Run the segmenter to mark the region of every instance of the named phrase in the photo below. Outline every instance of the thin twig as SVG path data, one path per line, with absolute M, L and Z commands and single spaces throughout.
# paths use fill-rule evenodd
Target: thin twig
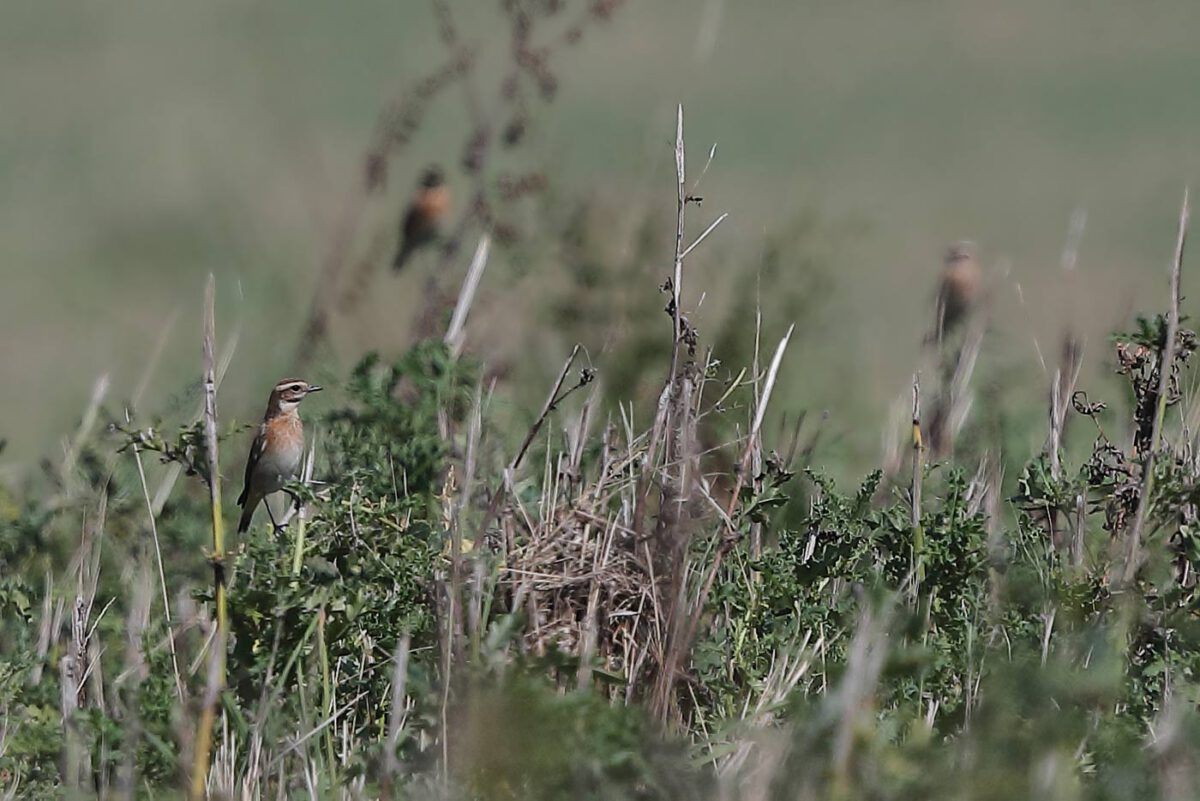
M 560 396 L 559 393 L 574 361 L 582 346 L 577 343 L 565 363 L 538 417 L 530 428 L 523 442 L 508 468 L 509 471 L 515 471 L 539 432 L 550 412 L 554 410 L 558 403 L 566 397 L 567 392 Z
M 762 393 L 758 401 L 746 446 L 738 461 L 738 476 L 726 510 L 726 519 L 732 520 L 740 492 L 745 480 L 746 467 L 749 461 L 754 445 L 755 440 L 759 436 L 767 408 L 783 357 L 795 327 L 794 322 L 779 343 L 767 372 Z
M 1181 273 L 1190 209 L 1187 189 L 1185 189 L 1179 220 L 1176 244 L 1170 282 L 1171 294 L 1165 341 L 1161 359 L 1157 402 L 1150 444 L 1147 450 L 1143 468 L 1141 492 L 1134 521 L 1129 533 L 1124 565 L 1120 578 L 1122 586 L 1127 586 L 1133 581 L 1141 560 L 1140 552 L 1141 540 L 1154 486 L 1153 474 L 1155 455 L 1159 447 L 1173 370 L 1176 339 L 1179 324 L 1180 288 Z
M 74 437 L 70 440 L 62 461 L 61 472 L 64 482 L 70 482 L 78 456 L 83 444 L 88 437 L 98 417 L 101 406 L 109 388 L 110 380 L 108 373 L 104 373 L 98 377 L 93 387 L 89 403 L 84 412 L 79 426 Z
M 478 285 L 488 261 L 490 245 L 490 235 L 484 234 L 480 239 L 471 262 L 444 339 L 445 344 L 450 348 L 452 355 L 456 357 L 461 353 L 464 342 L 464 328 Z
M 699 237 L 681 253 L 679 257 L 681 260 L 689 254 L 700 244 L 704 241 L 715 228 L 729 216 L 728 213 L 722 213 Z
M 406 632 L 401 637 L 395 653 L 391 700 L 391 707 L 388 720 L 388 735 L 385 748 L 381 798 L 392 798 L 392 782 L 399 773 L 400 765 L 396 752 L 399 746 L 406 712 L 406 687 L 410 646 L 410 635 Z
M 267 772 L 273 769 L 289 754 L 296 750 L 314 736 L 322 732 L 331 724 L 340 718 L 369 693 L 363 692 L 357 695 L 320 722 L 310 730 L 277 754 L 267 767 Z
M 160 581 L 161 595 L 164 606 L 164 614 L 168 635 L 168 641 L 178 699 L 183 703 L 183 685 L 179 668 L 171 612 L 155 515 L 147 484 L 146 476 L 138 444 L 134 442 L 133 452 L 143 494 L 146 505 L 156 559 L 157 568 Z M 127 409 L 126 414 L 127 423 L 130 419 Z

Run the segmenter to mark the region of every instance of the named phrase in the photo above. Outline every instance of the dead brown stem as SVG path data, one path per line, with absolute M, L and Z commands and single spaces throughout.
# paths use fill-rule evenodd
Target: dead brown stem
M 1179 220 L 1177 236 L 1170 281 L 1170 302 L 1165 341 L 1160 364 L 1157 404 L 1150 444 L 1147 449 L 1142 472 L 1142 485 L 1135 517 L 1127 538 L 1127 547 L 1124 563 L 1120 575 L 1120 584 L 1127 587 L 1132 583 L 1141 561 L 1140 550 L 1144 527 L 1154 488 L 1154 461 L 1161 442 L 1162 429 L 1174 366 L 1176 339 L 1179 325 L 1180 289 L 1181 272 L 1190 210 L 1187 190 L 1185 189 Z

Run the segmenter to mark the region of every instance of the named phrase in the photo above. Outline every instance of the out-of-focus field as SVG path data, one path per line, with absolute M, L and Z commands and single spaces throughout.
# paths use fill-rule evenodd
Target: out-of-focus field
M 651 207 L 673 214 L 671 146 L 674 103 L 684 103 L 692 165 L 718 143 L 693 228 L 725 210 L 732 216 L 697 256 L 689 288 L 720 287 L 735 263 L 749 281 L 766 233 L 813 212 L 837 231 L 828 266 L 832 289 L 789 353 L 780 407 L 830 409 L 838 460 L 852 468 L 876 461 L 884 416 L 914 367 L 943 246 L 954 239 L 972 238 L 998 275 L 996 332 L 986 357 L 994 369 L 1014 369 L 1028 387 L 1042 386 L 1035 340 L 1049 352 L 1065 317 L 1077 314 L 1094 368 L 1106 347 L 1103 335 L 1139 308 L 1162 308 L 1179 195 L 1200 162 L 1200 106 L 1194 98 L 1200 7 L 1193 3 L 787 3 L 758 0 L 642 1 L 616 15 L 559 63 L 560 95 L 539 117 L 532 149 L 559 192 L 627 199 L 631 216 Z M 5 3 L 0 11 L 0 436 L 9 440 L 0 467 L 26 467 L 74 423 L 98 375 L 109 372 L 116 397 L 132 391 L 169 319 L 176 320 L 149 397 L 180 391 L 198 372 L 199 297 L 207 272 L 218 275 L 220 330 L 241 326 L 241 341 L 223 389 L 223 412 L 242 419 L 257 416 L 265 389 L 288 368 L 317 270 L 344 199 L 360 178 L 362 153 L 381 105 L 443 55 L 429 8 L 421 3 L 365 2 L 337 5 L 309 2 L 175 5 Z M 367 346 L 393 351 L 403 346 L 423 279 L 420 268 L 381 285 L 359 325 L 339 329 L 338 344 L 347 361 Z M 389 186 L 396 210 L 417 169 L 429 160 L 456 161 L 466 114 L 454 88 L 432 112 Z M 515 345 L 536 336 L 537 316 L 482 312 L 471 340 Z M 542 275 L 513 278 L 498 268 L 485 277 L 482 304 L 537 304 Z M 1056 265 L 1074 209 L 1089 214 L 1072 301 Z M 551 344 L 528 355 L 549 373 L 566 351 Z M 463 35 L 485 42 L 490 8 Z M 789 321 L 767 319 L 772 337 Z

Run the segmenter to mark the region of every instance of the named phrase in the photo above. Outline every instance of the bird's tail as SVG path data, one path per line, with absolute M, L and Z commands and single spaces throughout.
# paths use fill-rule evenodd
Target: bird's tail
M 412 237 L 405 237 L 398 248 L 392 262 L 392 266 L 395 271 L 399 271 L 403 268 L 415 249 L 415 244 Z
M 239 500 L 243 507 L 237 530 L 239 534 L 247 531 L 250 525 L 255 511 L 258 505 L 259 499 L 255 498 L 251 499 L 248 492 L 244 492 Z

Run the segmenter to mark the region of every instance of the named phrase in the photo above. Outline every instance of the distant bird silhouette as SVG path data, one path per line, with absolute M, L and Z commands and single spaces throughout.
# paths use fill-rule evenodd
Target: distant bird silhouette
M 982 271 L 975 257 L 974 243 L 963 241 L 951 246 L 946 252 L 937 299 L 934 341 L 939 342 L 962 324 L 977 304 L 981 293 L 983 278 Z
M 392 263 L 393 268 L 399 272 L 415 251 L 437 239 L 442 221 L 448 211 L 449 195 L 441 170 L 433 165 L 423 172 L 416 191 L 406 209 L 401 223 L 398 248 Z

